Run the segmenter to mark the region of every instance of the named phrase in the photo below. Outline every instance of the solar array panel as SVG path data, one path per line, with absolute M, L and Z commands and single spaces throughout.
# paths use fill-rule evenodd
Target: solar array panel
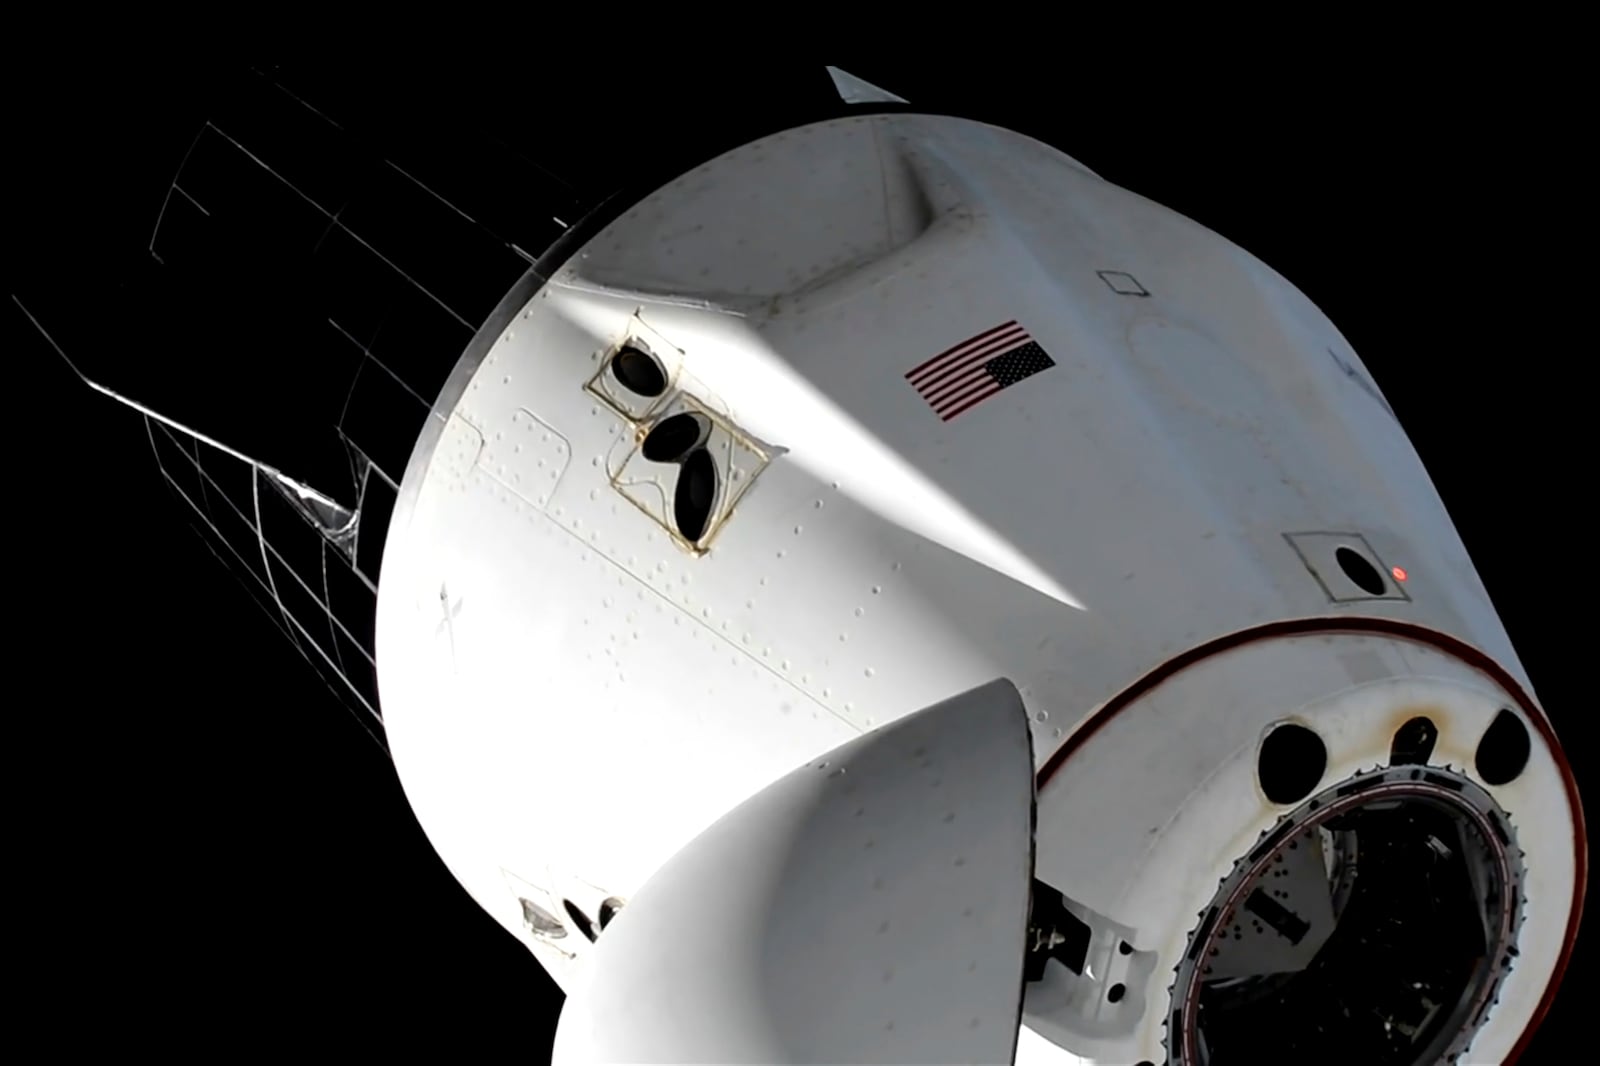
M 147 417 L 150 440 L 164 481 L 193 512 L 194 524 L 319 675 L 382 744 L 373 634 L 376 596 L 387 524 L 412 447 L 448 373 L 493 305 L 531 265 L 534 255 L 489 228 L 402 164 L 268 73 L 256 72 L 227 87 L 171 181 L 148 246 L 157 274 L 143 292 L 169 327 L 189 328 L 189 374 L 230 387 L 168 390 L 172 398 L 202 393 L 188 416 L 206 433 L 231 443 L 247 435 L 248 460 L 208 446 L 177 429 Z M 540 225 L 522 225 L 522 239 L 547 244 L 561 233 L 553 212 L 582 207 L 546 175 L 527 167 L 525 189 L 542 188 L 551 198 Z M 503 177 L 519 161 L 462 143 L 456 148 Z M 222 315 L 190 312 L 195 307 L 224 309 Z
M 193 87 L 194 134 L 163 179 L 145 252 L 99 285 L 61 284 L 43 321 L 17 299 L 46 338 L 93 386 L 142 411 L 162 479 L 192 513 L 194 526 L 311 666 L 382 744 L 373 629 L 385 535 L 409 458 L 444 384 L 479 327 L 523 274 L 567 253 L 561 237 L 581 233 L 690 166 L 756 136 L 836 113 L 843 108 L 823 67 L 676 70 L 646 90 L 627 72 L 604 78 L 577 61 L 566 89 L 442 68 L 345 71 L 275 68 L 216 72 Z M 126 185 L 136 161 L 108 156 L 105 180 Z

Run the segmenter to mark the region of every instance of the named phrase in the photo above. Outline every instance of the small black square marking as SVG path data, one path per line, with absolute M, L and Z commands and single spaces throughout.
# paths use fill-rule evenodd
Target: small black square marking
M 1142 297 L 1147 297 L 1152 294 L 1132 275 L 1122 271 L 1101 270 L 1096 272 L 1101 279 L 1115 292 L 1119 294 Z

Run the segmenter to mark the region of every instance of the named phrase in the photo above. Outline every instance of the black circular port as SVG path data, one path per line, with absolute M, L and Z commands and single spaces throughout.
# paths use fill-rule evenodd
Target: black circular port
M 1123 999 L 1126 991 L 1125 984 L 1118 983 L 1113 985 L 1108 989 L 1107 996 L 1108 1001 L 1112 1003 L 1117 1003 Z
M 1258 778 L 1263 792 L 1272 803 L 1279 804 L 1297 803 L 1318 786 L 1326 769 L 1327 755 L 1324 743 L 1314 731 L 1295 723 L 1285 723 L 1273 729 L 1262 742 L 1258 756 Z
M 665 463 L 677 463 L 694 448 L 703 442 L 709 429 L 709 423 L 702 415 L 686 412 L 673 415 L 657 423 L 645 436 L 642 446 L 642 453 L 647 460 Z
M 641 396 L 652 398 L 659 396 L 666 390 L 667 375 L 659 361 L 651 354 L 633 346 L 625 346 L 613 358 L 610 367 L 613 377 L 625 388 Z
M 1387 586 L 1381 574 L 1361 553 L 1347 546 L 1340 546 L 1335 553 L 1335 559 L 1343 572 L 1353 583 L 1371 596 L 1382 596 L 1387 590 Z
M 1487 783 L 1494 786 L 1504 785 L 1516 779 L 1523 771 L 1531 753 L 1531 744 L 1527 729 L 1521 718 L 1508 709 L 1501 709 L 1481 738 L 1476 752 L 1475 765 L 1479 776 Z
M 1422 765 L 1427 763 L 1433 751 L 1438 734 L 1436 726 L 1429 718 L 1421 716 L 1409 719 L 1395 733 L 1391 741 L 1390 765 Z
M 717 473 L 713 459 L 705 448 L 696 448 L 683 462 L 674 495 L 674 520 L 680 534 L 691 542 L 697 542 L 705 533 L 713 511 L 717 488 Z

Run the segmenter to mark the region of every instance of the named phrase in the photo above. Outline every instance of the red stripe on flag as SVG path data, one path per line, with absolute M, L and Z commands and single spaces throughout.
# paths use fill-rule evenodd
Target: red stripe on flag
M 1009 382 L 1003 382 L 988 369 L 995 360 L 1034 342 L 1028 332 L 1013 319 L 984 331 L 923 362 L 904 376 L 943 421 L 948 421 L 1004 389 Z
M 956 360 L 976 347 L 980 346 L 1002 332 L 1018 327 L 1014 320 L 998 325 L 954 346 L 924 362 L 906 373 L 906 379 L 912 381 L 925 380 L 928 374 L 950 361 Z
M 986 374 L 975 379 L 960 390 L 940 400 L 934 407 L 941 416 L 960 407 L 976 393 L 988 394 L 992 389 L 1003 387 L 991 376 Z
M 965 350 L 959 357 L 948 360 L 936 370 L 913 384 L 925 395 L 932 395 L 955 378 L 979 368 L 992 357 L 1025 344 L 1032 338 L 1019 326 L 985 341 L 980 347 Z
M 976 404 L 1003 390 L 1003 385 L 991 378 L 987 387 L 980 389 L 964 398 L 954 406 L 938 410 L 941 421 L 949 421 Z

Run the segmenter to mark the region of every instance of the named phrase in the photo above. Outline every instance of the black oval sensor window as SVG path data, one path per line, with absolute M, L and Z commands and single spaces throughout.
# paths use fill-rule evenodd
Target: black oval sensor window
M 598 912 L 598 919 L 601 930 L 605 929 L 623 906 L 623 902 L 615 897 L 606 898 L 600 905 Z
M 666 390 L 667 378 L 665 370 L 654 356 L 636 347 L 629 346 L 621 349 L 613 359 L 610 367 L 613 377 L 624 387 L 641 396 L 653 398 L 661 395 Z
M 708 426 L 703 416 L 687 412 L 670 416 L 660 422 L 650 430 L 643 441 L 642 452 L 647 460 L 666 463 L 677 462 L 704 440 Z
M 564 908 L 569 917 L 584 936 L 592 942 L 597 938 L 593 924 L 585 913 L 570 900 L 563 899 Z
M 1501 709 L 1480 740 L 1476 753 L 1475 766 L 1483 780 L 1491 786 L 1500 786 L 1511 782 L 1521 775 L 1527 764 L 1531 753 L 1531 743 L 1527 728 L 1519 717 L 1508 709 Z
M 703 448 L 696 448 L 683 462 L 675 491 L 674 508 L 674 519 L 680 534 L 691 542 L 697 542 L 705 533 L 711 517 L 717 489 L 717 473 L 711 454 Z
M 1292 721 L 1276 727 L 1264 738 L 1258 753 L 1258 779 L 1263 792 L 1272 803 L 1283 805 L 1295 803 L 1313 791 L 1326 771 L 1327 755 L 1325 744 L 1315 732 Z
M 1380 596 L 1386 592 L 1386 586 L 1382 577 L 1374 566 L 1358 552 L 1346 546 L 1340 546 L 1335 553 L 1336 561 L 1348 578 L 1369 595 Z

